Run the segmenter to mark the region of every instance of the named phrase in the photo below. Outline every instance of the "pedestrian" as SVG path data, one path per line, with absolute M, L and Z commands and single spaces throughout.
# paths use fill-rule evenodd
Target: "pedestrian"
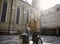
M 40 30 L 40 26 L 38 21 L 33 18 L 34 19 L 30 19 L 27 24 L 27 29 L 29 30 L 27 31 L 32 30 L 32 41 L 35 42 L 35 38 L 38 34 L 39 35 Z

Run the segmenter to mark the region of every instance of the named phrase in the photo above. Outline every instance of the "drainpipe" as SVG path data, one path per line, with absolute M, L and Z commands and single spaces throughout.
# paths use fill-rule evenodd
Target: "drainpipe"
M 13 0 L 11 0 L 11 6 L 10 15 L 9 24 L 8 33 L 9 35 L 10 30 L 11 20 L 12 12 Z

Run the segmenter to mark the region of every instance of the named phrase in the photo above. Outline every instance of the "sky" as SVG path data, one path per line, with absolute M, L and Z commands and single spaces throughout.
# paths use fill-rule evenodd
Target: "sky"
M 40 6 L 42 10 L 46 10 L 56 5 L 56 4 L 60 4 L 60 0 L 40 0 Z
M 30 5 L 32 2 L 32 0 L 27 0 L 29 3 Z
M 40 9 L 42 10 L 46 10 L 56 5 L 56 4 L 60 4 L 60 0 L 38 0 L 40 1 L 39 6 L 40 4 Z M 32 0 L 26 0 L 30 3 L 28 4 L 31 4 Z
M 32 2 L 32 0 L 22 0 L 24 1 L 28 1 L 29 4 L 33 3 Z

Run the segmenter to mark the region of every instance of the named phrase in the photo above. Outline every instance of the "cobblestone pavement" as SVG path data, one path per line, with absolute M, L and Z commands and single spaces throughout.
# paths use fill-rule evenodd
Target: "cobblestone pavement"
M 0 35 L 0 44 L 21 44 L 21 39 L 19 39 L 19 35 Z M 43 44 L 60 44 L 60 37 L 52 36 L 41 36 L 41 38 L 43 42 Z M 32 44 L 32 39 L 31 41 L 30 39 L 30 44 Z M 31 39 L 31 37 L 29 38 Z
M 41 36 L 43 43 L 44 44 L 60 44 L 60 37 L 52 36 Z
M 60 37 L 54 36 L 41 36 L 41 38 L 43 42 L 43 44 L 60 44 Z M 32 41 L 30 41 L 30 44 L 32 44 Z M 31 39 L 31 38 L 30 37 L 30 39 Z
M 19 44 L 19 36 L 15 35 L 0 35 L 0 44 Z

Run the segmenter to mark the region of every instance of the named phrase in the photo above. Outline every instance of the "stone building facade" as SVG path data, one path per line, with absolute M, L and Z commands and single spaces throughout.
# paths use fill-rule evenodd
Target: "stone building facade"
M 1 4 L 0 2 L 0 32 L 5 32 L 14 31 L 18 31 L 16 32 L 21 33 L 25 28 L 26 24 L 28 21 L 31 15 L 33 15 L 35 19 L 39 21 L 40 23 L 40 10 L 38 8 L 34 7 L 31 5 L 30 5 L 22 0 L 0 0 Z
M 49 32 L 55 34 L 59 35 L 60 33 L 60 28 L 59 30 L 60 26 L 60 4 L 58 4 L 53 7 L 43 12 L 41 16 L 41 27 L 48 29 L 48 33 L 47 31 L 48 34 Z

